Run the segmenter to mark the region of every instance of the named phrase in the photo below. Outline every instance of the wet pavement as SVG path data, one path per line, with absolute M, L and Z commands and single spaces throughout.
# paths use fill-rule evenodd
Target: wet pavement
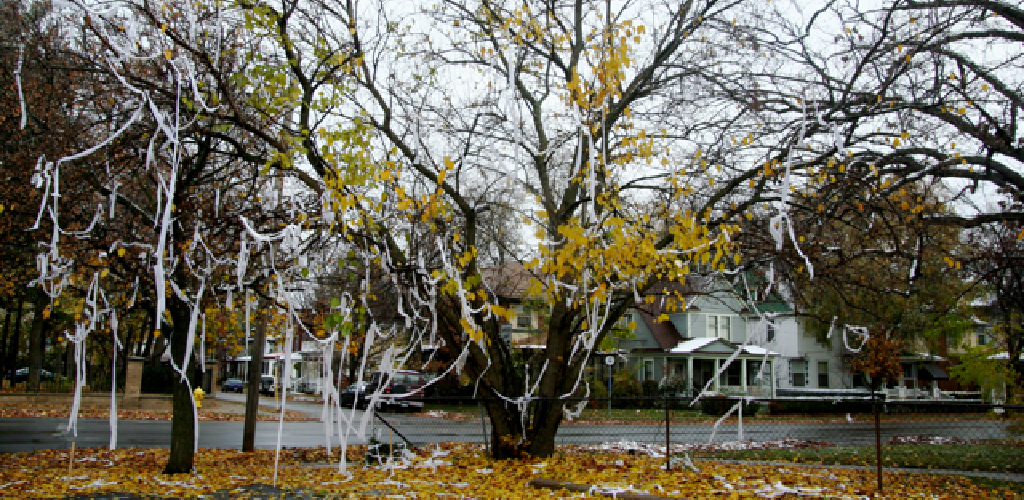
M 110 422 L 105 419 L 78 419 L 78 436 L 64 433 L 68 420 L 44 418 L 7 418 L 0 421 L 0 452 L 10 452 L 68 448 L 73 440 L 77 446 L 107 446 L 110 438 Z M 875 438 L 873 422 L 761 422 L 753 421 L 741 429 L 734 423 L 721 425 L 715 433 L 715 441 L 734 441 L 740 439 L 763 441 L 785 438 L 828 442 L 840 445 L 873 445 Z M 406 413 L 387 413 L 380 415 L 386 422 L 370 417 L 364 435 L 367 439 L 376 433 L 383 440 L 397 440 L 403 437 L 416 446 L 441 442 L 483 443 L 489 430 L 480 419 L 454 421 Z M 897 436 L 936 436 L 972 439 L 997 439 L 1009 437 L 1006 420 L 888 420 L 882 426 L 882 442 Z M 559 444 L 592 444 L 624 440 L 654 443 L 665 443 L 664 424 L 562 424 L 555 441 Z M 310 396 L 296 395 L 299 401 L 287 401 L 286 410 L 301 413 L 317 421 L 285 421 L 280 444 L 287 447 L 321 447 L 327 442 L 325 424 L 319 421 L 324 407 Z M 171 421 L 119 420 L 117 446 L 169 446 Z M 241 448 L 243 422 L 218 421 L 200 421 L 199 447 Z M 714 426 L 705 423 L 673 424 L 670 431 L 672 443 L 707 443 Z M 273 448 L 277 445 L 279 421 L 259 421 L 256 426 L 256 447 Z M 244 414 L 244 394 L 218 394 L 210 396 L 217 404 L 216 411 Z M 265 396 L 260 398 L 261 414 L 276 412 L 280 401 Z M 365 412 L 345 408 L 345 415 L 358 426 Z M 366 444 L 355 432 L 350 432 L 348 442 L 352 444 Z M 337 437 L 331 437 L 331 445 L 339 443 Z

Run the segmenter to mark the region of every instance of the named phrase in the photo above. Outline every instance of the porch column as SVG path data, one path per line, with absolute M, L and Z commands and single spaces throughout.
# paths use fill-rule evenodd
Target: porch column
M 720 384 L 719 386 L 720 378 L 718 372 L 721 367 L 721 359 L 715 357 L 714 362 L 713 379 L 713 383 L 712 387 L 713 391 L 718 392 L 720 391 Z
M 741 357 L 737 358 L 741 363 L 741 389 L 744 395 L 747 395 L 747 360 Z
M 774 399 L 776 396 L 776 381 L 774 371 L 775 373 L 775 358 L 769 358 L 767 362 L 769 363 L 768 368 L 768 373 L 770 381 L 770 398 Z
M 693 392 L 694 388 L 693 367 L 693 355 L 687 357 L 687 394 L 692 397 L 697 396 Z

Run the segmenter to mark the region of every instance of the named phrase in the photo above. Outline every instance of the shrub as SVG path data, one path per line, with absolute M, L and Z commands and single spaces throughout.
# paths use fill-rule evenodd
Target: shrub
M 738 401 L 737 399 L 731 399 L 723 397 L 708 397 L 700 400 L 701 412 L 710 416 L 722 416 L 735 406 Z M 745 401 L 742 410 L 744 415 L 754 415 L 759 411 L 761 404 L 755 401 Z
M 593 408 L 607 407 L 607 402 L 604 398 L 608 398 L 607 380 L 602 380 L 604 381 L 591 382 L 589 386 L 590 388 L 590 407 Z
M 794 415 L 798 414 L 811 415 L 857 413 L 869 413 L 873 412 L 872 403 L 867 401 L 842 401 L 823 400 L 819 401 L 772 401 L 769 405 L 769 410 L 772 415 Z

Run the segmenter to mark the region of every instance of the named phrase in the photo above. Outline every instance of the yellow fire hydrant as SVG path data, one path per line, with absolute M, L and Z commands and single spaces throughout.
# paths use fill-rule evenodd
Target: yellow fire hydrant
M 196 388 L 194 391 L 194 398 L 197 409 L 202 407 L 202 402 L 205 392 L 200 388 Z

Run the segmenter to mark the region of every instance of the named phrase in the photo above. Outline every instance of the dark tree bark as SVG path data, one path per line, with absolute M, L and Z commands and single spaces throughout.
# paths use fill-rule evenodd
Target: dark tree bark
M 155 308 L 152 308 L 147 316 L 146 323 L 146 338 L 144 346 L 144 351 L 140 354 L 148 361 L 152 361 L 152 355 L 154 339 L 153 318 L 155 315 Z
M 248 379 L 246 383 L 246 399 L 245 416 L 243 430 L 243 452 L 254 452 L 254 443 L 255 429 L 258 413 L 259 390 L 260 386 L 264 347 L 266 340 L 266 318 L 258 312 L 255 316 L 255 327 L 254 349 L 251 355 L 248 372 Z M 256 311 L 262 311 L 265 305 L 261 298 Z
M 4 323 L 3 336 L 0 340 L 0 379 L 4 379 L 7 378 L 8 372 L 13 367 L 8 364 L 8 358 L 7 353 L 11 327 L 12 311 L 11 307 L 14 302 L 7 302 L 5 309 L 5 318 Z
M 23 305 L 24 304 L 23 297 L 19 294 L 16 298 L 16 308 L 14 326 L 14 330 L 9 340 L 7 352 L 7 365 L 12 371 L 17 369 L 17 358 L 20 348 Z
M 49 296 L 41 290 L 36 290 L 36 296 L 34 302 L 34 314 L 31 331 L 29 339 L 29 376 L 28 381 L 29 391 L 34 392 L 38 392 L 40 388 L 41 374 L 45 345 L 45 319 L 43 316 L 44 309 L 49 301 Z
M 194 411 L 192 395 L 187 380 L 175 372 L 172 379 L 173 395 L 173 409 L 170 454 L 169 459 L 163 471 L 164 474 L 174 474 L 189 473 L 193 470 L 195 445 Z M 186 352 L 190 311 L 188 305 L 172 294 L 167 301 L 167 307 L 173 321 L 170 345 L 172 359 L 181 367 L 187 357 L 191 358 L 194 354 Z

